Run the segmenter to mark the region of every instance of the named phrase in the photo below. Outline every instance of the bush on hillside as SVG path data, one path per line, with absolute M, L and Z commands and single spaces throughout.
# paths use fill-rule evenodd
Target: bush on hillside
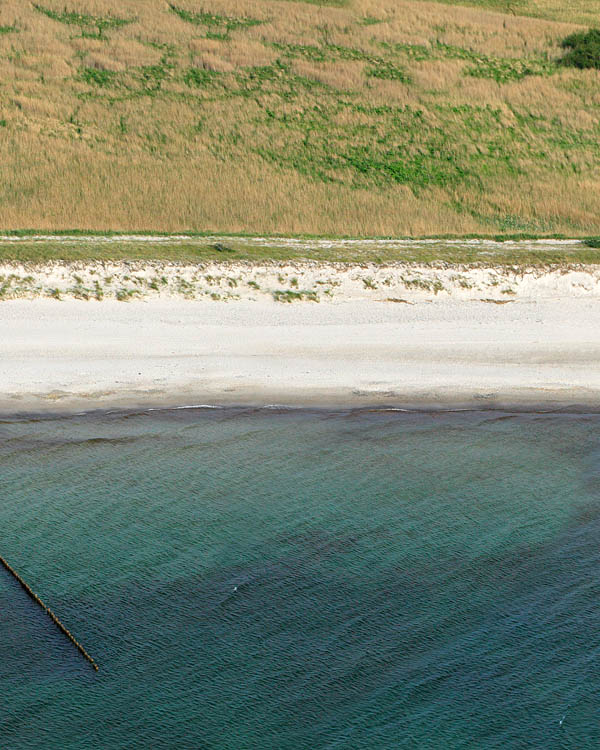
M 570 35 L 563 39 L 561 46 L 565 49 L 569 50 L 561 60 L 562 64 L 582 69 L 589 68 L 593 68 L 600 69 L 600 29 L 591 29 L 586 32 L 577 32 Z

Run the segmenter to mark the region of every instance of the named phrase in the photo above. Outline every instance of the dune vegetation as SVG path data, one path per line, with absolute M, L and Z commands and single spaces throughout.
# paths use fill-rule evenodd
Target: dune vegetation
M 462 5 L 411 0 L 330 0 L 321 3 L 284 0 L 39 0 L 0 0 L 0 227 L 5 228 L 237 232 L 358 236 L 531 233 L 579 236 L 600 234 L 600 71 L 565 66 L 561 41 L 570 34 L 586 31 L 600 11 L 598 0 L 473 0 Z
M 497 12 L 556 21 L 567 21 L 573 23 L 594 25 L 598 23 L 598 13 L 600 8 L 596 0 L 438 0 L 451 5 L 466 6 L 486 9 Z

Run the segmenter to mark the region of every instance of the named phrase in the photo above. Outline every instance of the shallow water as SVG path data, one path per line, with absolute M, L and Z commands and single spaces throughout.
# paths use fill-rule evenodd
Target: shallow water
M 0 570 L 0 748 L 375 748 L 599 748 L 600 632 L 600 416 L 479 413 L 329 412 L 226 409 L 103 414 L 44 420 L 6 420 L 0 424 L 0 552 L 59 616 L 101 666 L 97 675 L 8 574 Z

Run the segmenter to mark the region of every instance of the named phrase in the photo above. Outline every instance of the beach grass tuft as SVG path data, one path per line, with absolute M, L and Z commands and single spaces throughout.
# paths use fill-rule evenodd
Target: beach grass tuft
M 305 301 L 317 302 L 319 301 L 317 293 L 311 290 L 291 290 L 276 290 L 272 292 L 273 298 L 276 302 L 290 303 L 292 302 Z

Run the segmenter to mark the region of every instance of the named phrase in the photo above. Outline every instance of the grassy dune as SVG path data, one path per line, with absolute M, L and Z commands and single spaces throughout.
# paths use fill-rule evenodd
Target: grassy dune
M 548 20 L 559 21 L 598 26 L 599 4 L 594 0 L 446 0 L 438 0 L 450 5 L 475 7 L 508 14 L 526 16 Z
M 582 24 L 597 24 L 599 7 L 597 0 L 440 0 L 436 0 L 451 5 L 473 7 L 503 13 L 559 21 Z M 351 0 L 303 0 L 315 5 L 333 7 L 356 7 Z
M 600 234 L 600 72 L 565 69 L 559 65 L 561 38 L 598 15 L 600 0 L 472 0 L 471 7 L 411 0 L 331 0 L 325 4 L 279 0 L 141 0 L 44 0 L 36 5 L 24 0 L 1 0 L 0 19 L 0 224 L 3 228 L 88 229 L 373 235 L 491 234 L 520 232 L 575 235 Z

